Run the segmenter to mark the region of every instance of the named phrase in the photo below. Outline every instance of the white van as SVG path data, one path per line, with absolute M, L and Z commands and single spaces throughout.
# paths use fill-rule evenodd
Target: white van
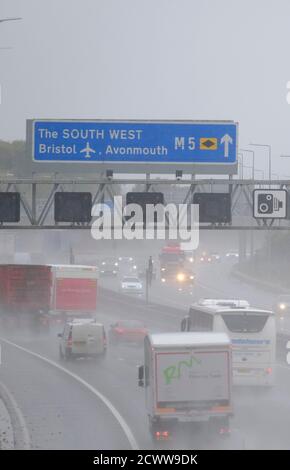
M 184 333 L 159 333 L 146 336 L 144 343 L 144 365 L 138 367 L 138 385 L 145 388 L 146 409 L 149 420 L 149 429 L 153 440 L 168 440 L 175 427 L 187 423 L 198 423 L 207 422 L 210 428 L 220 434 L 228 434 L 230 430 L 229 419 L 233 414 L 232 391 L 232 359 L 230 339 L 225 333 L 200 332 L 202 333 L 188 332 Z
M 74 320 L 65 324 L 63 333 L 59 334 L 60 340 L 59 351 L 60 359 L 67 359 L 79 357 L 90 356 L 95 357 L 104 356 L 106 352 L 106 336 L 104 326 L 93 319 L 74 319 Z

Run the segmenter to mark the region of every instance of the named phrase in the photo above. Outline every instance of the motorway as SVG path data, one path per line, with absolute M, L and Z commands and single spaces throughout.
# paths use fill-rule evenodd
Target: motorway
M 137 366 L 143 363 L 143 350 L 137 346 L 121 345 L 109 348 L 107 356 L 104 360 L 82 360 L 59 363 L 57 329 L 53 327 L 48 334 L 36 335 L 27 330 L 1 330 L 2 362 L 0 378 L 12 392 L 25 417 L 33 449 L 128 449 L 136 447 L 149 450 L 153 445 L 148 432 L 143 390 L 137 387 Z M 197 283 L 192 294 L 178 293 L 156 281 L 150 292 L 150 305 L 146 307 L 144 300 L 118 294 L 118 282 L 111 279 L 102 279 L 97 318 L 108 328 L 111 323 L 119 318 L 142 319 L 151 331 L 175 331 L 179 329 L 180 319 L 192 301 L 201 297 L 232 297 L 249 299 L 256 306 L 271 308 L 276 295 L 238 281 L 231 276 L 231 263 L 223 262 L 199 267 Z M 289 427 L 290 401 L 289 397 L 290 383 L 290 366 L 280 359 L 277 369 L 276 386 L 271 390 L 236 389 L 234 393 L 235 415 L 232 421 L 232 435 L 226 439 L 210 436 L 201 428 L 180 430 L 173 441 L 166 444 L 169 448 L 182 449 L 202 448 L 263 449 L 290 449 Z

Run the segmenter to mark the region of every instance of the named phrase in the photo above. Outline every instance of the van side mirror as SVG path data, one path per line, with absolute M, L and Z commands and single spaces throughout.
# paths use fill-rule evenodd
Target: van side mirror
M 142 365 L 138 367 L 138 386 L 140 387 L 144 387 L 144 365 Z

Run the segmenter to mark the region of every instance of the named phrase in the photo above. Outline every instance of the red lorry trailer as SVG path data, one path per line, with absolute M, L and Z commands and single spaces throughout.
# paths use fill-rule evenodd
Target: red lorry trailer
M 98 268 L 91 266 L 67 265 L 36 265 L 16 264 L 14 265 L 0 265 L 0 308 L 2 320 L 13 325 L 24 326 L 48 326 L 56 321 L 64 321 L 72 317 L 94 317 L 96 312 L 97 296 Z
M 3 319 L 18 325 L 37 325 L 46 324 L 48 320 L 48 313 L 50 309 L 51 301 L 52 276 L 51 267 L 44 265 L 6 264 L 8 265 L 0 265 L 0 308 Z

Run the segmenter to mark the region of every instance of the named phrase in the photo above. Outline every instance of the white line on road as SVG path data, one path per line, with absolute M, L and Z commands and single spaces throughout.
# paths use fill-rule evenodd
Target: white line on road
M 3 401 L 4 405 L 7 410 L 10 419 L 12 431 L 13 439 L 14 437 L 13 449 L 20 450 L 31 450 L 31 442 L 29 433 L 24 416 L 15 399 L 13 395 L 7 387 L 1 381 L 0 386 L 0 395 Z M 5 441 L 7 441 L 7 432 L 5 436 Z
M 290 371 L 290 365 L 279 364 L 275 364 L 277 365 L 275 366 L 283 369 L 288 369 L 286 370 Z
M 103 293 L 102 294 L 102 298 L 106 300 L 107 299 L 112 300 L 119 303 L 120 304 L 132 306 L 135 305 L 131 302 L 126 301 L 128 299 L 119 298 L 118 299 L 118 300 L 114 299 Z M 152 310 L 156 310 L 156 306 L 158 309 L 158 304 L 153 304 L 153 306 L 149 304 L 139 305 L 138 303 L 138 311 L 143 310 L 148 314 L 148 310 L 152 312 L 154 311 Z M 175 320 L 176 316 L 175 315 L 168 312 L 162 311 L 163 312 L 159 312 L 159 314 L 169 317 L 174 318 Z M 183 306 L 174 302 L 179 309 L 182 309 Z M 164 303 L 163 303 L 159 305 L 162 307 L 171 306 Z M 112 292 L 116 293 L 116 291 L 112 290 Z M 163 298 L 159 297 L 162 301 L 163 301 Z M 131 298 L 127 298 L 130 299 L 131 301 Z
M 202 288 L 203 289 L 207 290 L 211 292 L 213 292 L 219 295 L 226 296 L 227 294 L 223 291 L 219 289 L 217 289 L 213 287 L 200 282 L 201 281 L 197 281 L 196 284 L 198 286 Z
M 126 436 L 133 450 L 138 450 L 139 446 L 130 428 L 125 420 L 118 411 L 108 398 L 87 382 L 77 375 L 55 362 L 41 355 L 23 347 L 8 340 L 4 338 L 0 337 L 0 340 L 5 343 L 20 350 L 45 362 L 63 372 L 73 378 L 94 394 L 97 398 L 101 400 L 113 415 L 118 422 Z

